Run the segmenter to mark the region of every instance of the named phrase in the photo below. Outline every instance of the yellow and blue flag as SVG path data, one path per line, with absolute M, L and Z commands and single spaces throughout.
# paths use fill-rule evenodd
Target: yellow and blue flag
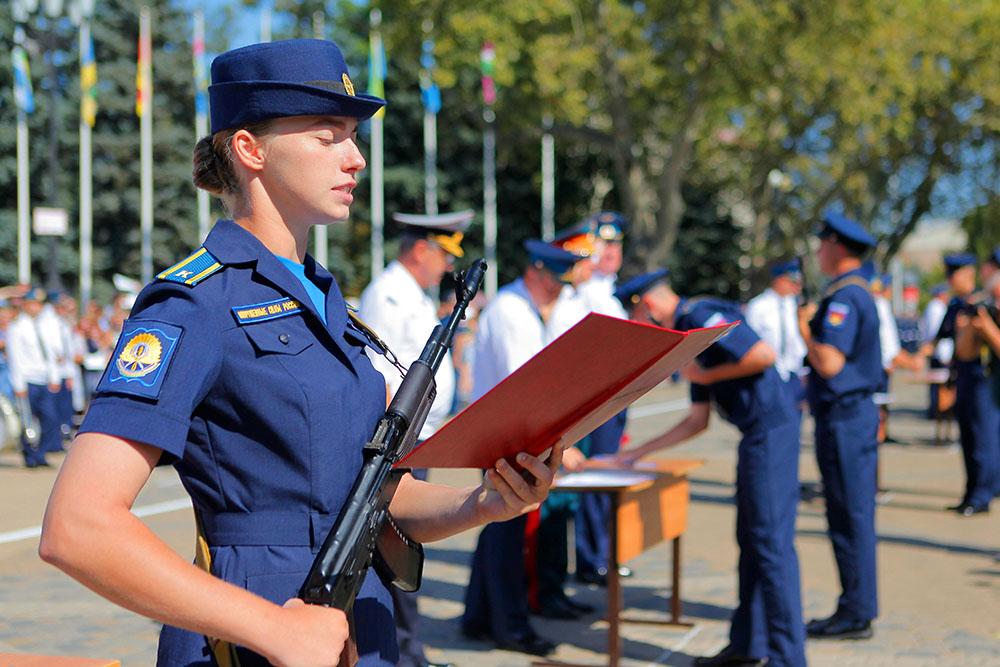
M 381 36 L 377 31 L 371 31 L 370 36 L 369 61 L 368 65 L 369 75 L 368 88 L 367 92 L 371 95 L 384 99 L 384 80 L 387 75 L 386 58 Z M 384 106 L 374 114 L 378 117 L 384 117 Z
M 89 127 L 94 127 L 96 120 L 97 106 L 97 71 L 93 43 L 88 23 L 84 22 L 81 27 L 80 77 L 81 95 L 81 118 Z
M 14 74 L 14 95 L 17 106 L 27 113 L 32 114 L 35 108 L 32 89 L 29 64 L 26 52 L 22 46 L 16 44 L 11 52 Z

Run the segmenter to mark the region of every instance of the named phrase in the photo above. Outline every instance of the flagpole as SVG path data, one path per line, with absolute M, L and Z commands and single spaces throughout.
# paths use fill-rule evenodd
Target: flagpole
M 495 52 L 492 43 L 486 43 L 481 51 L 482 79 L 485 108 L 483 114 L 485 125 L 483 137 L 484 205 L 484 247 L 487 265 L 494 269 L 486 274 L 486 294 L 488 299 L 492 299 L 497 293 L 497 283 L 498 267 L 496 261 L 497 223 L 497 196 L 495 166 L 495 133 L 494 129 L 495 115 L 493 108 L 496 96 L 493 75 Z
M 373 280 L 379 275 L 384 267 L 384 193 L 383 170 L 383 132 L 384 108 L 378 111 L 371 119 L 371 162 L 372 166 L 371 207 L 371 276 Z M 376 77 L 381 77 L 384 64 L 382 60 L 383 48 L 380 34 L 378 30 L 381 20 L 381 12 L 377 8 L 370 11 L 371 38 L 370 45 L 371 60 L 370 65 Z M 379 94 L 370 89 L 369 94 Z
M 29 284 L 31 280 L 30 257 L 30 236 L 31 232 L 29 215 L 30 207 L 29 139 L 26 113 L 22 105 L 17 105 L 17 172 L 18 232 L 18 281 L 22 284 Z
M 30 210 L 31 206 L 30 197 L 29 138 L 27 115 L 34 112 L 34 104 L 29 65 L 26 52 L 22 45 L 25 37 L 22 25 L 16 25 L 14 32 L 14 46 L 11 53 L 14 76 L 14 95 L 17 112 L 16 133 L 17 137 L 16 158 L 17 165 L 18 281 L 22 284 L 31 283 L 30 241 L 31 243 Z M 15 10 L 15 19 L 19 21 L 27 21 L 27 15 L 24 7 L 16 3 L 11 9 Z
M 79 130 L 80 136 L 79 154 L 80 158 L 79 178 L 80 200 L 79 222 L 80 228 L 80 300 L 82 306 L 86 306 L 91 299 L 92 285 L 92 229 L 93 225 L 92 206 L 92 157 L 91 128 L 88 117 L 90 112 L 84 113 L 85 106 L 88 102 L 87 97 L 93 92 L 81 86 L 81 110 Z M 81 22 L 79 34 L 79 45 L 81 60 L 81 82 L 85 76 L 84 69 L 93 65 L 92 59 L 94 55 L 91 40 L 89 21 L 85 19 Z
M 153 212 L 152 167 L 152 86 L 150 10 L 148 6 L 143 6 L 140 13 L 140 56 L 142 107 L 140 118 L 141 148 L 141 279 L 144 284 L 151 282 L 153 277 L 152 246 Z
M 195 103 L 196 111 L 195 120 L 196 142 L 209 134 L 209 127 L 207 109 L 206 75 L 204 57 L 204 14 L 203 9 L 197 8 L 194 15 L 194 29 L 193 52 L 195 79 Z M 210 223 L 210 196 L 208 191 L 196 187 L 198 219 L 199 240 L 204 241 L 208 234 Z
M 260 21 L 260 41 L 264 43 L 272 41 L 271 40 L 272 0 L 267 0 L 261 8 Z
M 546 114 L 543 118 L 543 124 L 544 132 L 542 138 L 542 240 L 551 241 L 555 236 L 554 223 L 554 196 L 555 192 L 554 183 L 554 140 L 551 130 L 553 122 L 552 117 Z
M 432 39 L 433 21 L 428 19 L 423 22 L 424 39 L 422 47 L 423 54 L 421 58 L 421 88 L 426 98 L 424 102 L 425 109 L 423 119 L 424 123 L 425 177 L 425 212 L 432 215 L 438 213 L 437 172 L 437 110 L 440 105 L 440 95 L 433 80 L 434 54 L 433 56 L 434 43 Z
M 313 227 L 314 233 L 314 258 L 320 265 L 326 267 L 328 263 L 328 257 L 329 237 L 327 225 L 316 225 Z M 323 39 L 325 31 L 325 16 L 323 11 L 316 10 L 313 15 L 313 30 L 315 39 Z

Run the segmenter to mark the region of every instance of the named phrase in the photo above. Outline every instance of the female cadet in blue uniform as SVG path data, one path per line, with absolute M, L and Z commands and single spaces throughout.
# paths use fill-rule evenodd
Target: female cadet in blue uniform
M 385 102 L 372 96 L 355 94 L 341 52 L 331 41 L 293 40 L 249 46 L 220 55 L 213 64 L 210 92 L 213 136 L 202 139 L 195 150 L 195 184 L 221 196 L 234 218 L 218 222 L 198 252 L 160 274 L 139 296 L 75 443 L 62 468 L 46 513 L 39 554 L 109 599 L 164 623 L 157 662 L 168 665 L 215 664 L 206 636 L 233 642 L 241 664 L 336 665 L 349 630 L 344 613 L 293 599 L 361 467 L 363 447 L 385 407 L 385 381 L 365 356 L 366 338 L 351 326 L 339 288 L 331 274 L 305 253 L 312 226 L 347 220 L 357 175 L 366 164 L 355 142 L 358 119 L 368 118 Z M 479 487 L 451 489 L 404 478 L 390 507 L 399 525 L 416 541 L 434 540 L 487 521 L 509 519 L 539 506 L 562 455 L 557 449 L 548 465 L 523 454 L 517 458 L 538 480 L 530 485 L 505 461 L 499 461 Z M 157 462 L 173 462 L 200 518 L 211 553 L 213 577 L 174 553 L 128 511 Z M 360 665 L 394 665 L 397 653 L 389 594 L 377 576 L 368 576 L 353 608 Z
M 693 437 L 707 427 L 712 401 L 726 420 L 741 430 L 737 469 L 737 540 L 740 546 L 739 571 L 739 605 L 733 615 L 728 646 L 715 656 L 697 658 L 693 664 L 705 666 L 742 665 L 806 665 L 798 564 L 794 543 L 796 512 L 799 492 L 798 469 L 800 416 L 788 386 L 774 369 L 775 352 L 743 322 L 697 357 L 697 362 L 681 371 L 690 379 L 692 407 L 687 417 L 661 436 L 637 448 L 618 453 L 618 461 L 626 463 Z M 634 320 L 683 331 L 738 321 L 742 316 L 738 305 L 712 298 L 680 298 L 667 284 L 665 270 L 639 276 L 621 286 L 615 293 Z
M 843 589 L 836 611 L 829 617 L 808 622 L 807 635 L 820 638 L 864 639 L 872 636 L 871 622 L 877 615 L 875 510 L 878 412 L 872 397 L 883 378 L 877 313 L 860 257 L 877 242 L 856 222 L 833 212 L 825 214 L 817 255 L 820 270 L 832 279 L 818 303 L 801 308 L 799 315 L 800 330 L 807 345 L 807 361 L 812 369 L 808 377 L 807 395 L 815 422 L 816 455 L 822 479 L 830 535 Z

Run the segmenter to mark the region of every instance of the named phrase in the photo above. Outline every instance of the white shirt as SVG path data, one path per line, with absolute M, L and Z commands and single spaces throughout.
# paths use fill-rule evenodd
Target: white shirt
M 588 311 L 621 319 L 627 319 L 627 314 L 623 306 L 614 296 L 616 275 L 612 274 L 608 275 L 600 274 L 595 271 L 590 279 L 579 286 L 578 291 L 585 304 Z
M 898 328 L 890 303 L 886 298 L 880 295 L 873 295 L 874 300 L 879 320 L 879 333 L 881 345 L 881 356 L 883 368 L 887 370 L 892 367 L 893 360 L 898 356 L 901 350 Z
M 570 285 L 565 285 L 562 290 L 556 302 L 553 307 L 552 312 L 546 325 L 546 341 L 550 342 L 570 329 L 591 312 L 587 302 L 579 290 Z
M 473 378 L 473 400 L 477 400 L 541 350 L 548 343 L 546 328 L 541 316 L 524 284 L 523 279 L 519 278 L 499 290 L 496 296 L 479 315 Z
M 947 302 L 935 297 L 928 303 L 920 320 L 921 341 L 926 342 L 932 342 L 936 337 L 948 308 Z M 934 357 L 939 361 L 945 364 L 950 362 L 953 352 L 954 340 L 950 339 L 941 339 L 935 348 Z
M 783 381 L 788 379 L 792 373 L 800 375 L 803 373 L 803 363 L 807 349 L 798 327 L 797 303 L 794 295 L 781 296 L 772 288 L 767 288 L 759 295 L 748 302 L 745 311 L 746 322 L 754 332 L 774 350 L 776 356 L 775 367 Z
M 409 270 L 397 260 L 391 263 L 366 288 L 361 295 L 359 317 L 377 333 L 404 366 L 408 366 L 419 357 L 435 326 L 440 324 L 434 302 L 420 287 Z M 419 437 L 422 441 L 433 435 L 447 419 L 451 411 L 455 389 L 455 374 L 450 352 L 445 355 L 435 376 L 437 394 Z M 382 373 L 391 392 L 395 393 L 402 381 L 399 371 L 383 356 L 370 349 L 368 353 L 376 369 Z
M 60 384 L 63 378 L 62 370 L 58 363 L 54 348 L 59 338 L 59 332 L 53 321 L 42 317 L 32 318 L 25 313 L 21 313 L 9 324 L 7 332 L 7 351 L 10 381 L 15 392 L 26 392 L 28 384 L 42 385 Z

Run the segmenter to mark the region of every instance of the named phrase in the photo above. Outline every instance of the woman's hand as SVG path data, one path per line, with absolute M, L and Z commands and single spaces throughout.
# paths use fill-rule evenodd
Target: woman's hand
M 334 667 L 339 664 L 341 655 L 349 636 L 349 626 L 345 613 L 338 609 L 306 604 L 297 597 L 287 601 L 275 614 L 275 632 L 267 641 L 267 645 L 258 650 L 276 667 Z
M 482 522 L 505 521 L 530 512 L 538 508 L 548 495 L 555 473 L 563 462 L 563 446 L 554 445 L 546 462 L 524 452 L 517 454 L 516 462 L 522 469 L 516 469 L 506 459 L 501 459 L 491 468 L 486 471 L 483 483 L 477 495 L 477 504 Z

